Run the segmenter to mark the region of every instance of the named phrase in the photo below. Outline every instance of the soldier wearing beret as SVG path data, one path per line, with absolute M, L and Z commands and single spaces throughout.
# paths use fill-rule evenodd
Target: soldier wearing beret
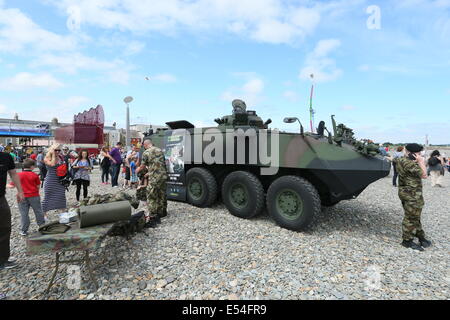
M 414 143 L 406 145 L 405 150 L 405 156 L 393 159 L 391 159 L 395 164 L 399 175 L 398 192 L 404 211 L 404 217 L 402 225 L 402 236 L 403 240 L 402 245 L 405 247 L 421 251 L 430 246 L 431 242 L 427 240 L 420 221 L 422 209 L 424 205 L 424 201 L 422 191 L 422 179 L 427 179 L 427 171 L 424 158 L 420 154 L 424 147 Z M 414 237 L 418 237 L 420 245 L 413 242 Z

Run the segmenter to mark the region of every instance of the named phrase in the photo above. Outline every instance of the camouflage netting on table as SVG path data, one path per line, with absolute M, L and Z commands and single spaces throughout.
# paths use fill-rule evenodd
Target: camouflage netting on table
M 139 206 L 139 200 L 134 196 L 132 196 L 122 191 L 115 194 L 107 193 L 109 194 L 95 194 L 82 200 L 80 203 L 80 206 L 87 206 L 105 203 L 109 203 L 123 201 L 129 201 L 131 206 L 136 210 Z
M 85 229 L 81 229 L 77 227 L 73 227 L 65 233 L 58 234 L 42 235 L 37 233 L 29 237 L 26 242 L 27 246 L 27 254 L 31 255 L 32 254 L 51 253 L 63 251 L 82 251 L 100 248 L 99 247 L 102 241 L 107 235 L 113 224 L 112 223 L 95 226 Z

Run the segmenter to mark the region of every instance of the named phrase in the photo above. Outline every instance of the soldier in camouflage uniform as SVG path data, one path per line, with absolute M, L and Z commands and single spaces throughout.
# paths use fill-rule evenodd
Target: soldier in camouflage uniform
M 166 187 L 167 173 L 164 154 L 159 148 L 155 147 L 150 139 L 146 139 L 143 144 L 145 150 L 142 157 L 141 171 L 145 166 L 148 171 L 147 199 L 149 215 L 154 216 L 163 217 L 167 215 L 167 206 Z
M 427 179 L 426 169 L 424 160 L 419 153 L 424 148 L 417 144 L 408 144 L 406 147 L 406 155 L 403 157 L 392 159 L 395 163 L 399 175 L 398 194 L 404 210 L 404 217 L 402 225 L 402 236 L 403 240 L 402 245 L 406 247 L 421 251 L 425 248 L 430 246 L 431 242 L 427 240 L 420 221 L 422 209 L 424 205 L 424 201 L 422 193 L 422 183 L 421 179 Z M 418 237 L 420 245 L 413 242 L 414 237 Z

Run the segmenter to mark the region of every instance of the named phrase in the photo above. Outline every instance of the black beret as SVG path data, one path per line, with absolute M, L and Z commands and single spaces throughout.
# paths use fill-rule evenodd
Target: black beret
M 406 150 L 408 150 L 409 152 L 418 153 L 416 152 L 421 152 L 423 150 L 423 146 L 420 145 L 416 143 L 411 143 L 413 144 L 408 144 L 405 146 Z

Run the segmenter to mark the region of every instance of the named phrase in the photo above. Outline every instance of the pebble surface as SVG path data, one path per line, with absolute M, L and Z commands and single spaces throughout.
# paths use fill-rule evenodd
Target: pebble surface
M 420 252 L 400 247 L 403 212 L 396 190 L 391 184 L 392 174 L 372 184 L 355 199 L 341 202 L 333 207 L 324 209 L 307 232 L 294 232 L 279 227 L 264 213 L 258 217 L 246 220 L 232 216 L 222 204 L 202 209 L 183 203 L 169 201 L 168 214 L 158 227 L 137 235 L 130 242 L 107 240 L 99 251 L 91 254 L 98 290 L 90 283 L 85 267 L 81 268 L 81 287 L 74 289 L 68 281 L 67 265 L 62 265 L 48 297 L 43 295 L 51 276 L 54 265 L 54 257 L 51 253 L 35 256 L 25 256 L 25 238 L 19 235 L 20 217 L 15 198 L 15 190 L 8 189 L 7 196 L 13 215 L 11 242 L 12 257 L 20 264 L 16 269 L 0 271 L 0 293 L 4 293 L 8 299 L 77 299 L 84 300 L 107 299 L 137 300 L 150 299 L 316 299 L 450 299 L 450 175 L 447 171 L 444 179 L 445 188 L 432 188 L 429 179 L 424 181 L 425 206 L 422 215 L 422 223 L 427 236 L 433 241 L 433 246 Z M 94 169 L 89 194 L 118 191 L 100 183 L 99 169 Z M 75 190 L 72 186 L 68 194 L 68 205 L 75 204 Z M 37 230 L 34 215 L 30 212 L 31 224 L 30 233 Z

